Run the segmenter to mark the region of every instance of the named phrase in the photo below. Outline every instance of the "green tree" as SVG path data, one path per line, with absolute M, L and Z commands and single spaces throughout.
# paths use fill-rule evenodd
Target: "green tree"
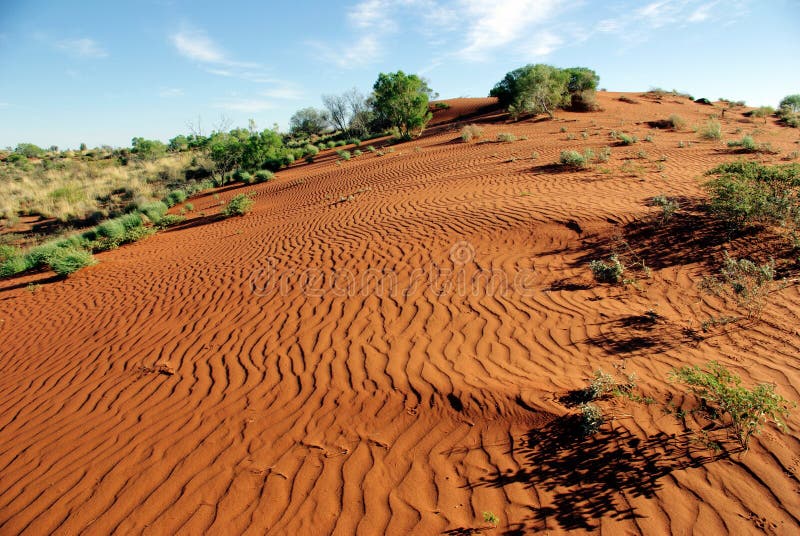
M 780 101 L 779 108 L 785 110 L 792 113 L 800 113 L 800 94 L 795 94 L 787 96 Z
M 34 144 L 30 143 L 21 143 L 16 146 L 14 153 L 20 154 L 28 158 L 39 158 L 43 156 L 45 151 L 41 148 Z
M 326 112 L 312 107 L 308 107 L 299 110 L 292 115 L 289 122 L 290 131 L 292 135 L 296 136 L 319 135 L 328 127 L 328 118 Z
M 154 160 L 165 155 L 167 148 L 161 141 L 155 140 L 148 140 L 141 137 L 134 137 L 131 142 L 132 148 L 132 153 L 136 154 L 140 159 L 147 160 Z
M 570 98 L 570 107 L 576 110 L 591 110 L 596 108 L 595 96 L 597 87 L 599 83 L 599 76 L 593 70 L 583 67 L 574 67 L 563 70 L 569 75 L 569 79 L 567 83 L 567 88 Z
M 398 129 L 402 138 L 410 139 L 413 133 L 423 129 L 432 116 L 428 108 L 429 97 L 431 90 L 423 79 L 413 74 L 407 75 L 402 70 L 395 73 L 381 73 L 373 87 L 373 94 L 372 103 L 378 120 Z
M 181 134 L 176 136 L 169 140 L 168 145 L 168 150 L 172 152 L 178 152 L 187 150 L 189 146 L 189 142 L 186 136 Z

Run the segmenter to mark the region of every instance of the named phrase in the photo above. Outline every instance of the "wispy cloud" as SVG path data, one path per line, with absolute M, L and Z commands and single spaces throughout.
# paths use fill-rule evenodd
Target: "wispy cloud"
M 308 41 L 307 44 L 314 50 L 314 55 L 327 63 L 332 63 L 338 67 L 346 69 L 360 67 L 372 63 L 380 57 L 382 53 L 382 47 L 376 36 L 368 34 L 364 34 L 355 42 L 348 46 L 331 45 L 317 41 Z
M 194 29 L 183 29 L 170 37 L 173 44 L 179 53 L 189 59 L 202 62 L 215 63 L 223 63 L 226 61 L 223 53 L 211 39 L 202 31 Z
M 528 35 L 535 35 L 537 27 L 548 21 L 565 2 L 561 0 L 497 0 L 490 2 L 479 0 L 462 0 L 467 26 L 467 43 L 459 52 L 459 56 L 468 60 L 478 60 L 487 59 L 492 51 L 515 42 Z M 533 51 L 539 51 L 539 56 L 552 52 L 561 41 L 549 30 L 541 30 L 540 44 L 533 47 Z
M 184 91 L 180 88 L 162 88 L 159 92 L 159 96 L 163 98 L 170 98 L 179 97 L 184 95 Z
M 94 40 L 90 38 L 78 38 L 76 39 L 68 39 L 57 41 L 55 44 L 56 48 L 74 57 L 91 58 L 103 58 L 109 56 L 108 52 L 104 49 Z

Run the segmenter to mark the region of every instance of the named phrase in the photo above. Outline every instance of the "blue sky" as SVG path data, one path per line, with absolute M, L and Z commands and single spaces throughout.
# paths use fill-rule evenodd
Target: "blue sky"
M 260 2 L 164 0 L 116 1 L 4 0 L 0 16 L 0 148 L 23 142 L 76 148 L 77 144 L 127 146 L 134 135 L 165 140 L 199 122 L 207 133 L 225 117 L 235 126 L 246 126 L 250 117 L 262 128 L 277 124 L 284 130 L 292 113 L 303 106 L 321 106 L 320 96 L 356 87 L 367 93 L 380 72 L 403 70 L 424 75 L 441 97 L 484 96 L 507 71 L 525 64 L 544 62 L 562 67 L 587 65 L 601 76 L 600 86 L 613 91 L 641 91 L 656 87 L 686 91 L 697 97 L 743 99 L 750 105 L 775 105 L 787 94 L 800 93 L 800 2 L 796 0 L 658 0 L 641 2 L 616 0 L 397 0 Z

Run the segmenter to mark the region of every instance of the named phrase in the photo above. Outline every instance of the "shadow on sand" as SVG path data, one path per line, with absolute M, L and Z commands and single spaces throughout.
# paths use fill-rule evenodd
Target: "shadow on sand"
M 618 426 L 606 424 L 599 432 L 587 437 L 580 436 L 579 416 L 570 415 L 553 420 L 543 428 L 529 431 L 511 451 L 520 465 L 519 469 L 490 474 L 468 488 L 485 487 L 501 488 L 519 484 L 532 489 L 544 504 L 532 509 L 532 516 L 523 522 L 508 526 L 503 534 L 527 534 L 539 530 L 592 530 L 598 528 L 600 519 L 609 517 L 618 520 L 642 518 L 632 505 L 632 500 L 640 497 L 651 498 L 662 488 L 663 479 L 675 471 L 700 466 L 730 455 L 735 450 L 723 450 L 714 456 L 689 433 L 675 434 L 658 433 L 643 439 Z

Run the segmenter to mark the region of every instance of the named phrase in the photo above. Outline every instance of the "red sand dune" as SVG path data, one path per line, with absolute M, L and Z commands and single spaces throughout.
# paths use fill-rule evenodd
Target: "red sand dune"
M 186 223 L 135 244 L 98 255 L 101 263 L 58 282 L 45 272 L 0 282 L 0 534 L 469 534 L 486 527 L 482 512 L 495 512 L 500 524 L 487 534 L 587 532 L 596 528 L 607 534 L 798 534 L 800 528 L 800 412 L 793 412 L 784 435 L 770 427 L 753 440 L 748 454 L 717 455 L 662 409 L 668 401 L 690 404 L 666 378 L 671 367 L 717 359 L 751 382 L 773 382 L 784 397 L 800 401 L 798 286 L 789 286 L 771 296 L 761 321 L 727 326 L 697 339 L 686 334 L 705 317 L 726 313 L 722 303 L 698 292 L 696 283 L 718 260 L 724 244 L 701 237 L 703 229 L 681 229 L 627 239 L 654 271 L 641 289 L 594 284 L 586 263 L 607 254 L 611 237 L 656 216 L 646 200 L 661 193 L 683 198 L 685 208 L 701 195 L 702 172 L 734 157 L 721 142 L 699 141 L 695 133 L 652 129 L 654 141 L 621 148 L 608 138 L 611 129 L 646 137 L 649 122 L 680 113 L 689 125 L 702 123 L 713 109 L 681 98 L 619 102 L 617 93 L 601 93 L 601 113 L 557 113 L 557 119 L 513 122 L 483 108 L 490 99 L 454 99 L 424 136 L 381 156 L 368 153 L 337 166 L 332 151 L 281 172 L 275 182 L 221 191 L 221 202 L 242 191 L 255 194 L 255 211 L 244 218 L 215 219 L 220 203 L 209 194 L 192 200 L 197 212 Z M 564 416 L 576 412 L 559 401 L 567 391 L 583 387 L 597 367 L 609 371 L 622 361 L 656 404 L 638 404 L 619 398 L 602 404 L 611 421 L 583 443 L 564 433 Z M 767 141 L 784 154 L 797 149 L 798 130 L 746 120 L 740 112 L 727 112 L 722 121 L 726 140 L 758 127 L 757 141 Z M 552 166 L 563 149 L 613 146 L 610 162 L 575 173 Z M 528 138 L 511 143 L 462 143 L 459 128 L 471 121 L 483 125 L 486 141 L 505 131 Z M 660 316 L 653 325 L 636 321 L 652 308 Z M 622 165 L 642 149 L 648 156 Z

